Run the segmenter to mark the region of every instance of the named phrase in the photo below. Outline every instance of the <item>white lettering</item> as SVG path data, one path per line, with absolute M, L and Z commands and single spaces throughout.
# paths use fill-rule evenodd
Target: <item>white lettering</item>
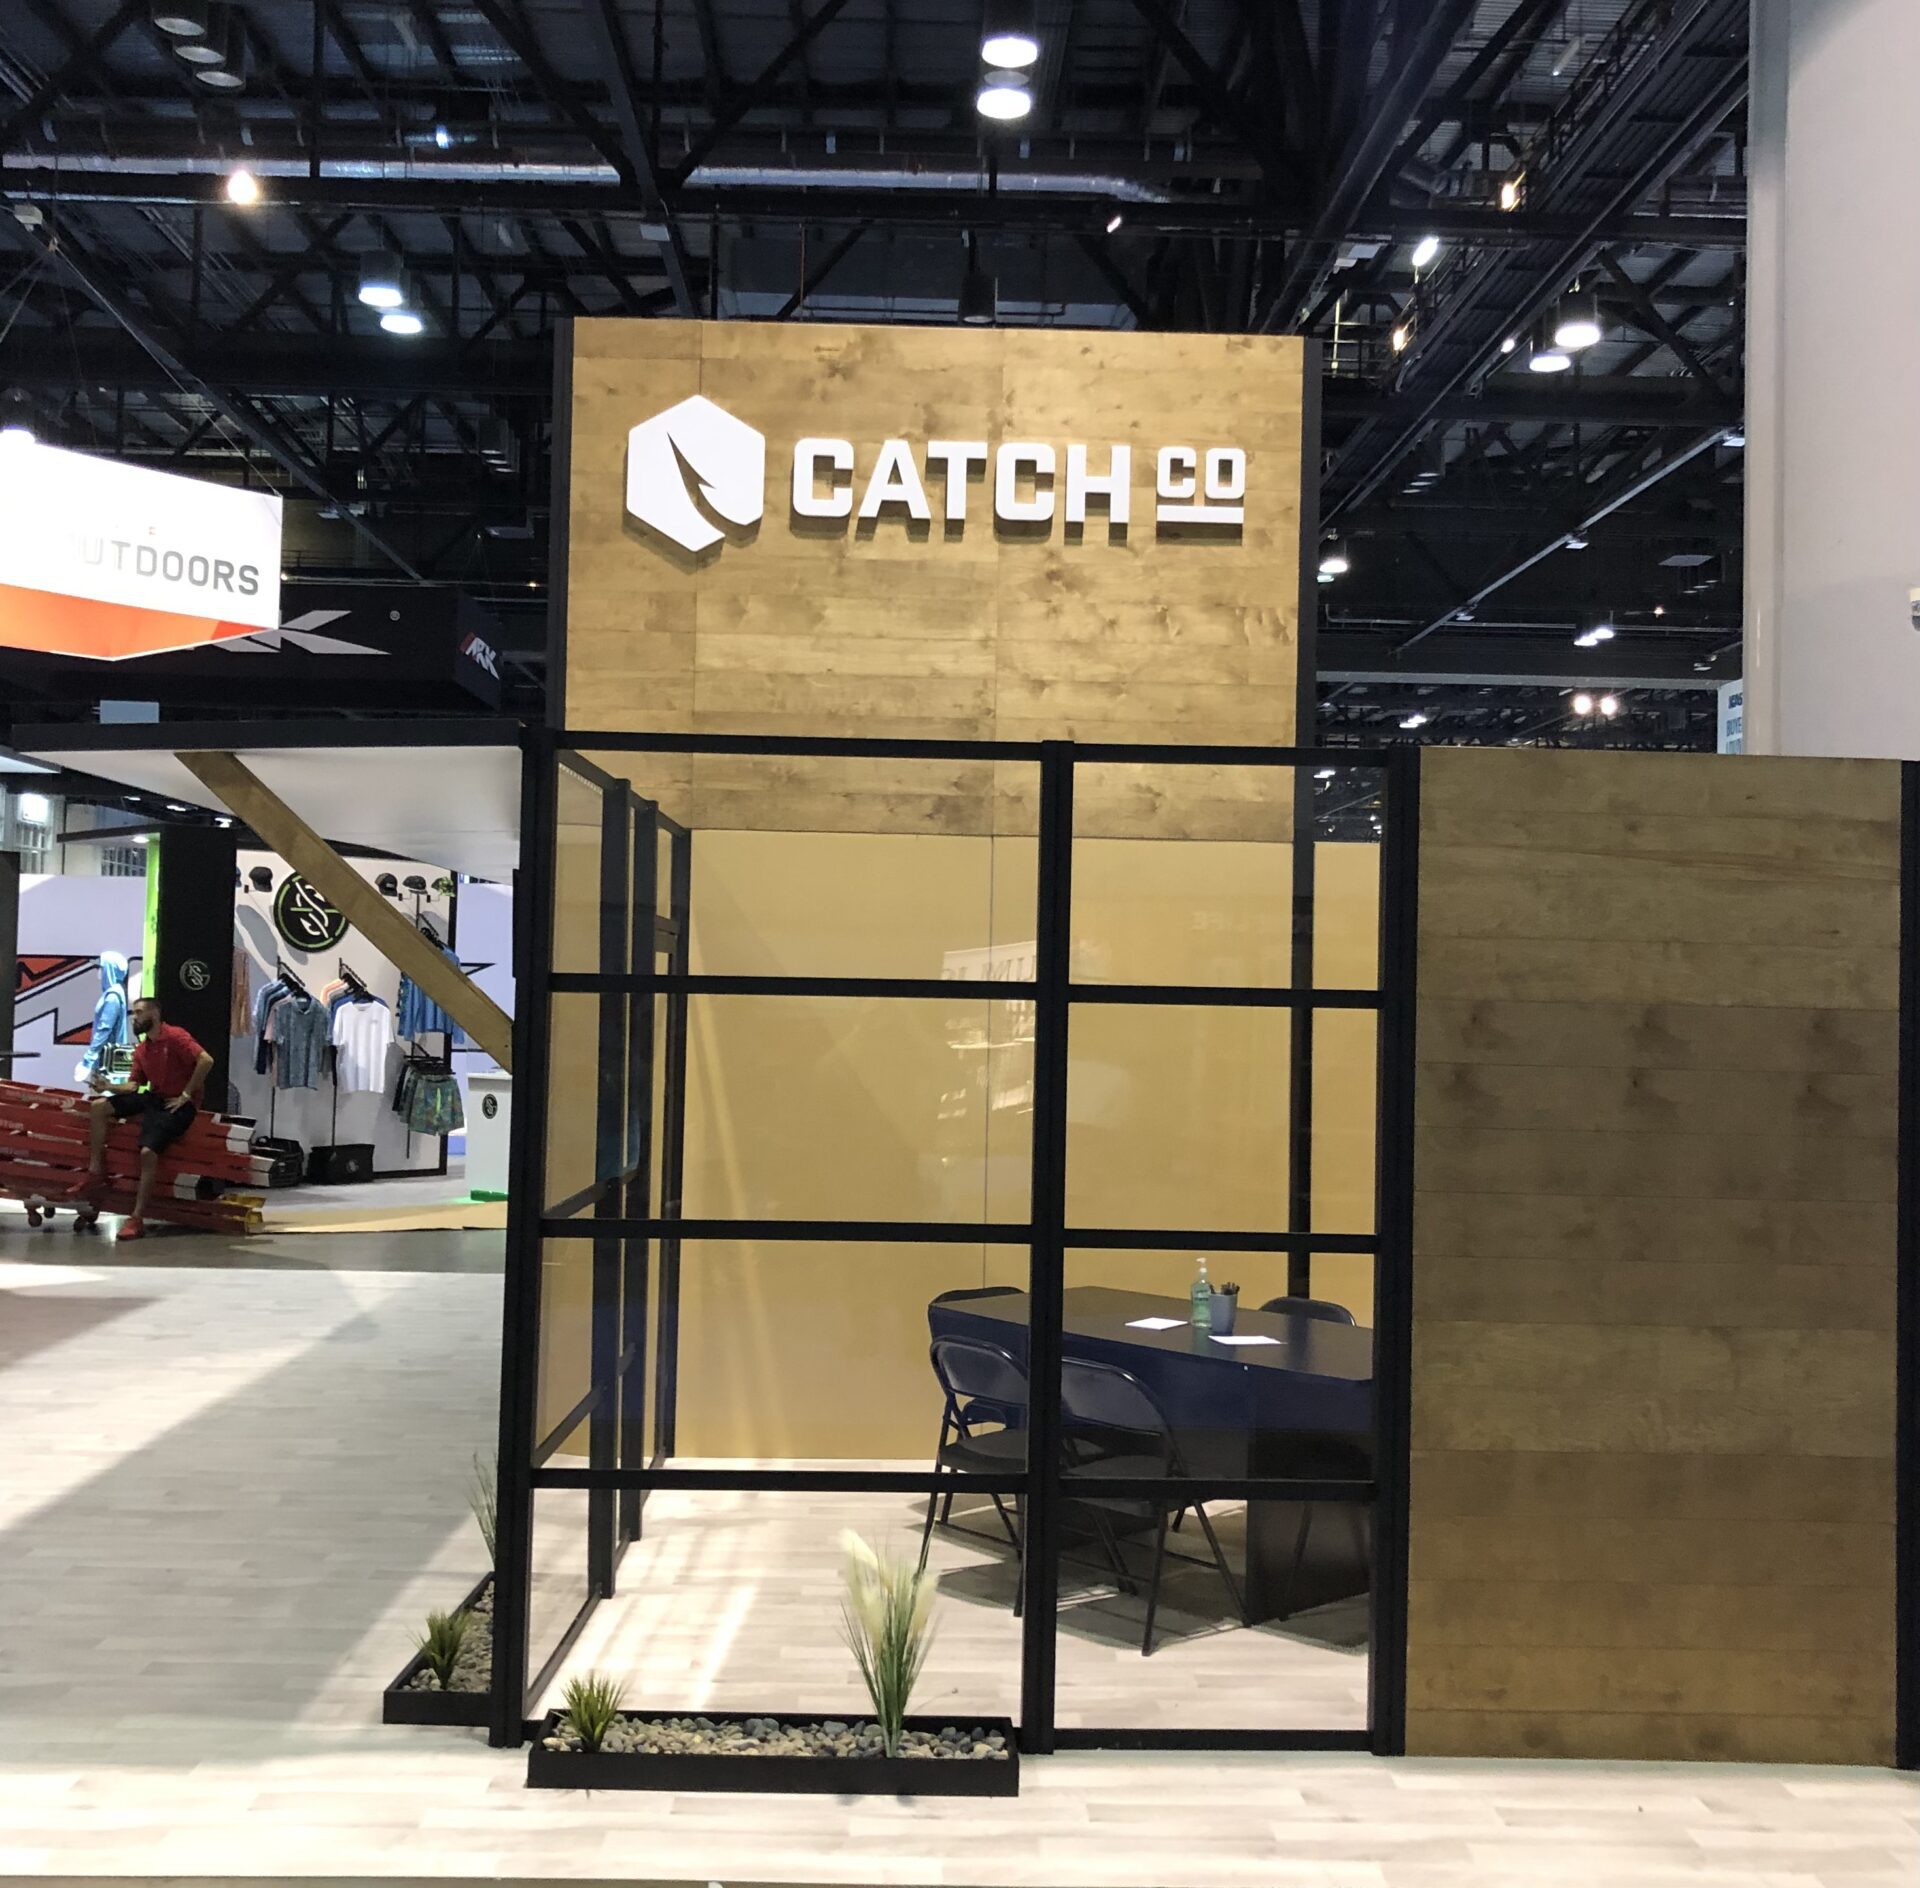
M 1205 455 L 1203 478 L 1200 473 L 1200 455 L 1191 447 L 1163 447 L 1158 457 L 1156 521 L 1160 524 L 1190 524 L 1237 527 L 1243 525 L 1247 470 L 1245 450 L 1228 447 L 1209 448 Z
M 854 505 L 850 480 L 855 458 L 850 440 L 806 436 L 795 443 L 792 480 L 792 510 L 799 516 L 834 520 L 850 516 Z M 826 492 L 819 491 L 820 467 L 824 463 L 831 472 Z M 841 474 L 850 482 L 840 485 Z
M 934 440 L 927 443 L 926 456 L 930 466 L 940 466 L 945 488 L 944 520 L 950 524 L 963 524 L 967 515 L 968 485 L 971 468 L 976 464 L 984 469 L 990 449 L 985 441 Z
M 908 443 L 905 439 L 891 439 L 883 442 L 876 465 L 860 504 L 858 514 L 861 520 L 876 520 L 888 504 L 904 505 L 910 517 L 923 523 L 931 520 L 928 500 Z
M 1001 446 L 996 457 L 995 486 L 995 513 L 1001 521 L 1011 523 L 1046 523 L 1054 515 L 1055 495 L 1051 484 L 1056 468 L 1056 452 L 1051 445 L 1038 442 L 1007 442 Z M 1019 487 L 1023 467 L 1032 471 L 1035 489 L 1030 497 L 1021 497 Z
M 1108 473 L 1098 476 L 1088 474 L 1088 447 L 1083 444 L 1070 444 L 1067 449 L 1064 519 L 1068 525 L 1085 526 L 1089 496 L 1106 498 L 1110 534 L 1122 534 L 1130 522 L 1131 448 L 1120 444 L 1111 449 Z

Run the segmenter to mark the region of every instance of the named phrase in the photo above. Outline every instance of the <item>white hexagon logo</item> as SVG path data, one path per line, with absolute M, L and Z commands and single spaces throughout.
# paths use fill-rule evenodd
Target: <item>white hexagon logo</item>
M 758 522 L 764 509 L 766 443 L 763 435 L 702 395 L 685 399 L 630 430 L 627 450 L 626 511 L 648 528 L 689 553 L 701 553 L 724 541 L 724 534 L 701 509 L 702 503 L 721 519 L 742 528 Z

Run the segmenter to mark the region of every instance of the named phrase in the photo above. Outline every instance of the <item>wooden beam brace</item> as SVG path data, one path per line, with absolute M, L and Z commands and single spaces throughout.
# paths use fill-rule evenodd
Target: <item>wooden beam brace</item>
M 512 1061 L 512 1020 L 442 954 L 409 921 L 235 755 L 223 752 L 182 752 L 176 757 L 193 777 L 315 887 L 386 957 L 463 1028 L 473 1041 L 510 1072 Z

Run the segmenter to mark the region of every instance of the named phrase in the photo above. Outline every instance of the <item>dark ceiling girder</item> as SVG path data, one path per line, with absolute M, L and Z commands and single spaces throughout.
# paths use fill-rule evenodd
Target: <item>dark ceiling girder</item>
M 1606 248 L 1600 255 L 1601 265 L 1625 293 L 1638 312 L 1638 318 L 1643 327 L 1666 346 L 1694 378 L 1718 391 L 1720 380 L 1677 327 L 1661 313 L 1647 289 L 1629 274 L 1614 251 Z
M 664 226 L 664 238 L 659 246 L 660 257 L 679 315 L 691 316 L 698 312 L 691 285 L 691 267 L 684 239 L 672 208 L 666 201 L 654 168 L 648 130 L 641 120 L 637 78 L 623 26 L 613 0 L 586 0 L 585 9 L 589 31 L 600 60 L 609 72 L 622 142 L 646 209 L 658 215 Z
M 676 195 L 682 216 L 812 224 L 870 222 L 900 227 L 1056 230 L 1066 234 L 1103 230 L 1115 203 L 1105 194 L 1008 190 L 992 193 L 914 187 L 906 171 L 900 188 L 787 186 L 770 178 L 752 185 L 694 186 Z M 270 176 L 262 181 L 272 202 L 323 213 L 522 215 L 582 214 L 628 219 L 647 215 L 612 177 L 602 184 L 325 175 L 320 178 Z M 1359 211 L 1349 233 L 1398 243 L 1431 233 L 1492 248 L 1579 236 L 1593 227 L 1592 219 L 1570 214 L 1502 213 L 1469 205 L 1436 205 L 1415 211 L 1376 201 Z M 48 163 L 0 168 L 0 190 L 45 201 L 191 206 L 223 202 L 223 181 L 215 174 L 60 170 Z M 1305 210 L 1278 205 L 1240 207 L 1217 197 L 1167 201 L 1129 200 L 1124 207 L 1129 226 L 1180 238 L 1284 237 L 1305 224 Z M 1744 214 L 1705 216 L 1621 213 L 1601 221 L 1597 239 L 1625 247 L 1682 245 L 1701 249 L 1745 247 Z
M 514 0 L 465 0 L 478 11 L 506 47 L 525 66 L 545 102 L 563 115 L 618 173 L 628 189 L 638 189 L 638 182 L 619 139 L 596 119 L 576 91 L 555 69 Z
M 832 273 L 866 234 L 868 225 L 856 225 L 844 235 L 806 275 L 801 284 L 773 316 L 773 320 L 784 321 L 793 318 L 825 283 Z
M 1481 603 L 1533 567 L 1563 549 L 1572 530 L 1586 531 L 1722 443 L 1723 431 L 1719 427 L 1695 436 L 1646 468 L 1634 463 L 1597 497 L 1584 501 L 1580 515 L 1528 555 L 1483 583 L 1474 591 L 1398 644 L 1399 654 L 1459 620 L 1460 613 L 1477 609 Z
M 1258 161 L 1271 188 L 1285 175 L 1299 181 L 1300 165 L 1278 142 L 1269 123 L 1232 94 L 1218 73 L 1185 33 L 1173 8 L 1164 0 L 1131 0 L 1134 7 L 1166 52 L 1182 67 L 1198 90 L 1208 115 L 1223 128 L 1235 134 Z
M 701 134 L 668 180 L 668 188 L 677 193 L 736 123 L 770 99 L 785 68 L 804 51 L 845 8 L 849 0 L 827 0 L 750 83 L 728 99 L 712 125 Z
M 314 466 L 243 397 L 226 392 L 189 370 L 176 347 L 157 334 L 78 252 L 70 235 L 56 244 L 34 229 L 22 228 L 21 235 L 42 256 L 64 270 L 101 310 L 111 316 L 182 389 L 197 394 L 222 413 L 226 420 L 318 498 L 332 504 L 336 498 Z M 370 545 L 411 578 L 419 579 L 419 573 L 405 557 L 360 518 L 353 518 L 353 527 Z
M 1703 672 L 1697 665 L 1708 657 L 1700 637 L 1710 634 L 1724 637 L 1727 631 L 1700 629 L 1676 632 L 1634 633 L 1592 651 L 1575 649 L 1568 634 L 1478 629 L 1437 636 L 1421 646 L 1416 669 L 1395 661 L 1391 631 L 1364 632 L 1341 627 L 1337 619 L 1319 629 L 1317 674 L 1322 686 L 1364 685 L 1403 688 L 1431 685 L 1556 686 L 1579 684 L 1625 688 L 1640 686 L 1711 689 L 1738 671 L 1737 663 Z
M 64 96 L 79 73 L 95 68 L 100 58 L 130 26 L 147 14 L 149 0 L 125 0 L 68 62 L 50 76 L 0 122 L 0 149 L 11 145 L 15 131 L 35 118 L 49 105 Z
M 1436 423 L 1564 424 L 1607 427 L 1624 425 L 1689 429 L 1735 425 L 1742 413 L 1741 389 L 1716 387 L 1705 391 L 1685 380 L 1644 377 L 1583 378 L 1574 386 L 1539 385 L 1510 374 L 1492 377 L 1475 392 L 1455 392 L 1432 404 L 1416 393 L 1390 393 L 1347 377 L 1327 379 L 1322 396 L 1322 417 L 1343 422 L 1375 421 L 1392 424 L 1419 411 Z
M 1342 151 L 1332 171 L 1318 212 L 1288 257 L 1277 282 L 1270 288 L 1259 328 L 1266 333 L 1297 320 L 1317 278 L 1331 260 L 1332 247 L 1356 228 L 1355 217 L 1385 176 L 1408 118 L 1462 27 L 1476 10 L 1477 0 L 1432 0 L 1404 49 L 1395 35 L 1393 72 Z
M 1441 125 L 1456 117 L 1472 100 L 1475 90 L 1522 36 L 1527 42 L 1523 50 L 1530 50 L 1531 35 L 1564 5 L 1564 0 L 1517 0 L 1508 15 L 1447 89 L 1425 105 L 1388 165 L 1388 175 L 1396 175 L 1418 160 L 1420 152 Z

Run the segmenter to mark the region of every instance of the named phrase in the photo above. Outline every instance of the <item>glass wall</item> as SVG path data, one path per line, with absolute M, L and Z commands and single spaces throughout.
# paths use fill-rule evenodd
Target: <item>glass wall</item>
M 1366 1743 L 1374 1550 L 1374 1323 L 1381 991 L 1380 769 L 1283 752 L 595 737 L 542 755 L 533 896 L 551 913 L 545 993 L 525 1032 L 543 1108 L 517 1111 L 530 1190 L 515 1187 L 503 1459 L 499 1737 L 589 1666 L 626 1679 L 630 1708 L 848 1713 L 861 1702 L 837 1629 L 837 1544 L 847 1530 L 934 1573 L 942 1625 L 925 1708 L 1015 1719 L 1028 1746 L 1166 1738 Z M 1191 1289 L 1204 1254 L 1213 1286 L 1238 1285 L 1237 1328 L 1195 1328 Z

